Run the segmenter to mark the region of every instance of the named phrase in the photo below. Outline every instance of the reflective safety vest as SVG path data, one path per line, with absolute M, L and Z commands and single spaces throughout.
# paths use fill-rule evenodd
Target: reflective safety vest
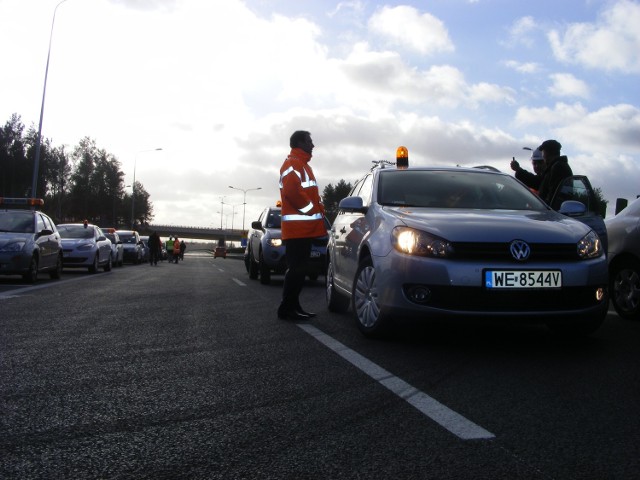
M 293 148 L 290 154 L 284 162 L 280 171 L 281 213 L 281 228 L 283 240 L 298 238 L 311 238 L 327 236 L 324 220 L 324 207 L 321 202 L 319 190 L 312 170 L 308 163 L 312 155 L 298 148 Z

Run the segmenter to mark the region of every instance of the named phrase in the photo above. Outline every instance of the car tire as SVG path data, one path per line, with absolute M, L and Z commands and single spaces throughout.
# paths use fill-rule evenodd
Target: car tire
M 49 275 L 51 279 L 60 279 L 61 277 L 63 266 L 62 254 L 59 254 L 56 261 L 55 269 L 49 272 Z
M 389 320 L 382 310 L 378 302 L 378 294 L 376 280 L 376 272 L 370 257 L 365 257 L 360 263 L 358 267 L 353 285 L 351 302 L 354 315 L 356 319 L 358 328 L 365 336 L 372 337 L 379 337 L 387 332 Z
M 615 264 L 610 273 L 610 296 L 614 307 L 619 316 L 626 319 L 636 320 L 640 320 L 640 262 L 634 259 L 625 259 L 624 263 L 620 262 Z
M 350 299 L 336 290 L 334 280 L 333 266 L 331 261 L 329 260 L 327 267 L 326 278 L 326 300 L 329 311 L 336 312 L 344 312 L 348 310 L 350 302 Z
M 89 274 L 90 273 L 96 273 L 98 270 L 98 263 L 99 265 L 98 258 L 98 253 L 95 254 L 92 265 L 88 267 Z
M 108 257 L 107 263 L 103 266 L 103 270 L 106 272 L 107 272 L 111 271 L 112 267 L 112 259 L 110 254 Z
M 263 257 L 262 252 L 260 252 L 258 268 L 259 271 L 260 281 L 261 284 L 266 285 L 270 284 L 271 273 L 269 268 L 266 264 Z
M 33 255 L 30 261 L 28 270 L 23 276 L 24 281 L 28 283 L 34 283 L 37 281 L 38 273 L 38 259 L 36 255 Z

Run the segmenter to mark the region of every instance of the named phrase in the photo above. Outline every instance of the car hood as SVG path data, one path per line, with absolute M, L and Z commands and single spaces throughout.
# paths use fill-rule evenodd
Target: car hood
M 89 243 L 95 243 L 93 239 L 77 239 L 65 238 L 61 238 L 62 245 L 66 247 L 72 247 Z
M 578 241 L 591 230 L 582 223 L 553 211 L 478 210 L 469 210 L 463 211 L 448 209 L 416 208 L 386 208 L 386 212 L 408 226 L 434 234 L 453 242 L 510 242 L 516 238 L 530 242 L 551 243 L 572 243 Z
M 11 232 L 9 233 L 5 232 L 0 234 L 0 246 L 3 246 L 9 243 L 22 240 L 27 242 L 33 238 L 34 234 L 30 233 L 21 233 Z

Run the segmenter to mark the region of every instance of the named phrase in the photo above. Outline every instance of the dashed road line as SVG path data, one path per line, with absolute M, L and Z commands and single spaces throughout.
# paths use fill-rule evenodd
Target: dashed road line
M 239 280 L 235 278 L 232 278 L 233 281 L 240 286 L 246 286 L 246 284 Z
M 299 323 L 298 326 L 326 346 L 414 407 L 428 417 L 459 438 L 465 440 L 479 440 L 492 439 L 496 436 L 423 392 L 417 389 L 338 341 L 309 324 Z

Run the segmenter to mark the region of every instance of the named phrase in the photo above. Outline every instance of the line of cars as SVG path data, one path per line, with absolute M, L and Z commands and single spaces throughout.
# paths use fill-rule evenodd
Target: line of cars
M 40 210 L 44 203 L 41 199 L 19 198 L 0 198 L 0 275 L 21 275 L 25 281 L 32 283 L 36 281 L 40 273 L 48 273 L 52 279 L 59 279 L 63 268 L 86 268 L 93 274 L 101 268 L 105 271 L 110 271 L 113 266 L 122 266 L 126 261 L 136 264 L 143 262 L 145 245 L 136 231 L 104 229 L 87 222 L 55 224 L 51 218 Z
M 640 319 L 640 200 L 635 201 L 619 214 L 605 222 L 598 213 L 594 194 L 588 179 L 583 176 L 569 177 L 558 189 L 550 207 L 510 174 L 478 168 L 387 168 L 382 164 L 376 166 L 355 184 L 349 196 L 340 202 L 338 214 L 326 238 L 318 239 L 314 246 L 312 279 L 318 278 L 316 273 L 326 273 L 326 301 L 329 310 L 337 312 L 351 309 L 361 332 L 367 336 L 382 336 L 398 318 L 470 318 L 543 323 L 556 333 L 586 335 L 597 330 L 606 317 L 610 300 L 622 318 Z M 266 207 L 248 231 L 244 260 L 249 277 L 268 284 L 272 274 L 285 272 L 285 251 L 280 232 L 280 208 Z

